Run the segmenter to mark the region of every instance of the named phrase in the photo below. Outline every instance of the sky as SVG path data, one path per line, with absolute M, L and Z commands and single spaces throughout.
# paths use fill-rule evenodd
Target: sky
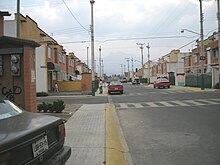
M 200 36 L 194 33 L 187 31 L 180 33 L 183 28 L 200 34 L 200 21 L 199 0 L 158 0 L 154 1 L 150 0 L 96 0 L 93 7 L 94 23 L 95 55 L 95 66 L 97 73 L 99 70 L 99 55 L 103 59 L 104 71 L 107 75 L 116 74 L 122 74 L 122 70 L 128 71 L 128 65 L 127 58 L 129 58 L 129 69 L 131 72 L 132 66 L 131 58 L 133 61 L 133 68 L 141 68 L 141 52 L 138 43 L 143 43 L 144 64 L 147 61 L 148 50 L 146 46 L 149 44 L 149 48 L 150 60 L 155 61 L 175 49 L 180 49 L 181 52 L 187 52 L 195 48 L 196 43 L 191 41 L 197 40 Z M 90 31 L 91 19 L 91 7 L 90 0 L 20 0 L 20 12 L 25 16 L 27 15 L 35 21 L 41 29 L 54 38 L 57 42 L 63 46 L 67 53 L 72 52 L 83 61 L 87 63 L 87 47 L 89 47 L 89 66 L 91 69 L 91 35 Z M 202 0 L 204 21 L 203 20 L 204 33 L 204 39 L 213 34 L 213 32 L 217 32 L 217 0 Z M 0 11 L 8 11 L 13 15 L 10 17 L 6 17 L 6 19 L 14 19 L 14 14 L 16 11 L 17 0 L 0 0 Z M 101 52 L 98 50 L 101 46 Z

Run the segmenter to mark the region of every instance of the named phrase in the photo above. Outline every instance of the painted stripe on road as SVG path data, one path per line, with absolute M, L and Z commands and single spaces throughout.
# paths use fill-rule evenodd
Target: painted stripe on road
M 168 102 L 172 102 L 178 105 L 185 106 L 191 106 L 188 104 L 186 104 L 180 101 L 170 101 Z
M 158 102 L 164 105 L 165 106 L 169 107 L 173 107 L 175 105 L 171 104 L 167 103 L 169 102 L 161 101 L 163 102 Z

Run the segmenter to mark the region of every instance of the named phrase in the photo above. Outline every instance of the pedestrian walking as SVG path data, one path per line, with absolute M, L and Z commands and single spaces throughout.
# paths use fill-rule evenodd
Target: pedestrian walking
M 54 88 L 55 86 L 55 92 L 59 92 L 59 88 L 57 83 L 56 81 Z
M 99 87 L 99 93 L 102 94 L 103 92 L 103 83 L 101 79 L 100 78 Z

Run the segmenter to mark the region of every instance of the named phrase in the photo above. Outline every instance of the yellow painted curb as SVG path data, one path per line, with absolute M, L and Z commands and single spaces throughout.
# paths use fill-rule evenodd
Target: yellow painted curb
M 116 118 L 116 114 L 114 105 L 112 104 L 106 104 L 106 164 L 109 165 L 125 165 L 125 153 L 128 152 L 127 149 L 126 145 L 123 144 L 122 136 L 120 130 L 118 129 L 119 125 L 118 119 Z

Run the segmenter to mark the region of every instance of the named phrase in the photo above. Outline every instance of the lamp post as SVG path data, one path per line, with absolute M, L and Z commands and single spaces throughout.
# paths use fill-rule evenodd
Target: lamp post
M 201 44 L 201 51 L 200 55 L 201 67 L 201 90 L 204 90 L 204 62 L 205 58 L 204 53 L 204 46 L 203 35 L 204 37 L 203 32 L 203 20 L 202 5 L 202 0 L 199 0 L 200 4 L 200 28 Z
M 95 2 L 94 0 L 90 0 L 91 8 L 91 62 L 92 78 L 92 96 L 95 96 L 95 69 L 94 54 L 94 32 L 93 17 L 93 6 Z
M 185 33 L 183 32 L 186 31 L 199 35 L 200 35 L 201 40 L 200 43 L 201 43 L 200 46 L 200 56 L 201 72 L 201 90 L 204 90 L 204 62 L 205 58 L 204 53 L 204 43 L 203 36 L 204 38 L 203 29 L 203 20 L 202 5 L 202 0 L 199 0 L 200 4 L 200 33 L 195 32 L 187 29 L 183 29 L 182 28 L 181 33 Z
M 129 67 L 129 58 L 125 58 L 128 63 L 128 78 L 130 78 Z

